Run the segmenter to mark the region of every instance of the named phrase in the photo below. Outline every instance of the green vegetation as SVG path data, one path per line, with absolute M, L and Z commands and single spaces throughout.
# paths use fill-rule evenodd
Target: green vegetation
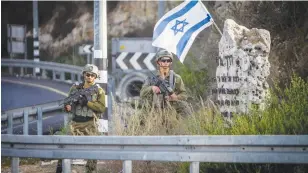
M 175 61 L 175 72 L 181 76 L 184 82 L 189 95 L 190 96 L 194 98 L 205 97 L 207 90 L 208 92 L 209 82 L 208 84 L 209 78 L 207 69 L 202 69 L 197 71 L 190 68 L 184 65 L 179 61 Z M 194 60 L 194 58 L 191 58 L 189 57 L 192 62 L 191 61 L 191 66 L 196 67 L 197 67 L 198 61 Z
M 174 66 L 174 71 L 181 76 L 184 82 L 185 86 L 185 87 L 190 98 L 196 101 L 201 97 L 203 98 L 206 97 L 209 86 L 209 81 L 208 70 L 205 68 L 199 68 L 200 67 L 200 63 L 197 59 L 196 57 L 189 53 L 187 56 L 187 62 L 189 59 L 189 65 L 185 64 L 182 64 L 178 59 L 174 59 L 173 68 Z M 198 67 L 198 69 L 192 68 L 190 67 Z

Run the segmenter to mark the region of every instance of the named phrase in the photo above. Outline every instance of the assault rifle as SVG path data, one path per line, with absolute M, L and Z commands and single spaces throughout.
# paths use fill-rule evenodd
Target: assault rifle
M 165 80 L 164 80 L 159 77 L 158 77 L 151 72 L 153 76 L 151 83 L 154 83 L 152 84 L 160 88 L 161 93 L 166 96 L 168 95 L 169 96 L 173 94 L 174 92 L 172 88 L 168 85 L 166 84 Z
M 90 101 L 92 100 L 92 94 L 94 93 L 98 93 L 98 86 L 96 85 L 92 85 L 91 87 L 83 89 L 81 89 L 74 91 L 67 97 L 61 102 L 60 103 L 59 105 L 72 105 L 78 103 L 79 100 L 84 96 L 86 96 L 87 100 Z

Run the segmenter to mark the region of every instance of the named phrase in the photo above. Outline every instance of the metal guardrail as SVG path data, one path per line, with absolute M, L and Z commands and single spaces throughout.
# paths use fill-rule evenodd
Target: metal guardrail
M 1 122 L 7 121 L 8 119 L 8 115 L 11 114 L 13 114 L 12 115 L 13 120 L 21 120 L 24 116 L 25 112 L 26 113 L 30 116 L 32 115 L 36 115 L 38 112 L 38 110 L 39 106 L 42 110 L 42 112 L 46 112 L 58 110 L 62 108 L 63 107 L 58 104 L 62 101 L 60 100 L 57 101 L 31 106 L 19 108 L 7 110 L 8 111 L 3 111 L 1 114 Z
M 70 74 L 70 78 L 69 83 L 72 83 L 76 81 L 81 82 L 81 75 L 82 67 L 51 62 L 46 62 L 42 61 L 38 62 L 32 60 L 18 59 L 1 59 L 1 66 L 6 66 L 10 68 L 12 67 L 16 67 L 20 68 L 20 74 L 18 75 L 24 76 L 24 68 L 33 68 L 33 76 L 37 75 L 35 72 L 34 68 L 40 68 L 42 73 L 41 72 L 42 77 L 47 78 L 47 71 L 45 70 L 50 70 L 52 73 L 52 80 L 59 81 L 67 83 L 65 74 L 68 73 Z M 8 133 L 13 132 L 13 124 L 19 123 L 23 122 L 24 126 L 24 132 L 28 127 L 28 123 L 29 121 L 37 119 L 38 130 L 38 134 L 41 134 L 42 122 L 43 116 L 48 116 L 48 114 L 42 114 L 47 113 L 54 111 L 59 111 L 62 109 L 59 105 L 59 101 L 55 101 L 57 102 L 52 102 L 44 104 L 20 108 L 9 110 L 1 113 L 1 122 L 2 126 L 7 124 L 8 130 L 7 128 Z M 60 78 L 56 77 L 60 74 Z
M 13 132 L 14 124 L 24 123 L 23 124 L 23 131 L 27 134 L 29 126 L 28 127 L 29 121 L 36 120 L 37 120 L 37 124 L 38 134 L 42 134 L 43 132 L 42 125 L 42 121 L 44 117 L 48 116 L 48 113 L 58 111 L 62 111 L 62 106 L 59 105 L 59 104 L 61 100 L 58 101 L 32 106 L 14 109 L 2 112 L 1 117 L 1 125 L 2 127 L 7 126 L 6 130 L 8 134 L 12 134 Z
M 48 70 L 52 71 L 52 79 L 55 80 L 65 81 L 65 73 L 70 73 L 71 75 L 71 80 L 72 82 L 77 81 L 81 82 L 81 75 L 82 67 L 80 67 L 72 65 L 63 64 L 51 62 L 46 62 L 42 61 L 38 62 L 32 60 L 18 59 L 1 59 L 1 66 L 16 67 L 21 68 L 20 75 L 23 76 L 24 74 L 23 68 L 38 68 L 42 69 L 42 76 L 46 78 L 46 70 Z M 35 70 L 33 70 L 33 76 L 36 76 Z M 60 74 L 60 79 L 57 79 L 57 74 Z M 77 78 L 76 80 L 76 76 L 77 74 Z
M 1 150 L 2 156 L 17 157 L 51 158 L 64 159 L 88 159 L 111 160 L 123 160 L 124 171 L 131 173 L 132 169 L 131 160 L 153 161 L 191 162 L 190 172 L 193 173 L 199 172 L 199 162 L 247 163 L 273 163 L 308 164 L 308 135 L 246 135 L 196 136 L 34 136 L 12 135 L 1 135 Z

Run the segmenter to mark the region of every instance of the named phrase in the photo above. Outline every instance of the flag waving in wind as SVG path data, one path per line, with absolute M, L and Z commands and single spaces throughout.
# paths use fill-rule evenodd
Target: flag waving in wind
M 196 0 L 191 1 L 185 1 L 164 15 L 156 24 L 154 28 L 153 35 L 153 40 L 152 44 L 153 46 L 165 49 L 177 55 L 182 64 L 194 40 L 198 33 L 213 23 L 213 19 L 204 5 L 200 1 Z

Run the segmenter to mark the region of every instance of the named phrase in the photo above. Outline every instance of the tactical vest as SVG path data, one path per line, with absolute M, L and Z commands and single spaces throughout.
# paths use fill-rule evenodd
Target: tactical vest
M 75 110 L 72 112 L 74 112 L 74 116 L 92 117 L 94 117 L 96 114 L 96 117 L 99 117 L 98 113 L 97 113 L 91 109 L 86 106 L 82 106 L 79 104 L 78 104 L 75 106 Z M 90 101 L 97 101 L 98 99 L 98 93 L 95 93 L 90 96 L 92 96 L 92 100 Z M 80 84 L 76 87 L 77 90 L 82 89 L 84 84 L 82 83 Z M 100 89 L 100 86 L 99 87 Z
M 175 72 L 174 74 L 173 70 L 170 70 L 169 72 L 169 76 L 168 77 L 164 79 L 165 84 L 167 84 L 167 86 L 173 89 L 175 88 Z M 159 75 L 158 75 L 155 77 L 159 77 Z M 151 84 L 155 84 L 153 83 L 151 82 Z

